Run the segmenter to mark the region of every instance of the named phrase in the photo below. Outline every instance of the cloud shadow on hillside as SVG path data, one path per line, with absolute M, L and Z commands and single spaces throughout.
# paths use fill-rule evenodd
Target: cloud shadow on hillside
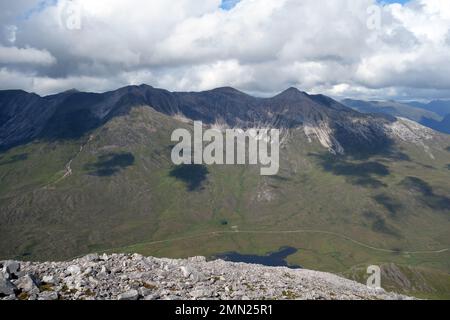
M 425 181 L 419 178 L 415 177 L 407 177 L 399 184 L 403 187 L 409 191 L 416 194 L 419 200 L 424 204 L 432 209 L 437 210 L 443 210 L 450 211 L 450 198 L 446 196 L 436 194 L 432 186 Z
M 351 162 L 342 157 L 336 156 L 329 154 L 310 154 L 320 161 L 319 163 L 325 171 L 330 172 L 336 175 L 347 177 L 348 181 L 353 184 L 373 188 L 378 188 L 387 186 L 375 177 L 389 176 L 390 172 L 387 166 L 379 162 L 374 161 L 358 162 Z
M 207 179 L 208 171 L 207 167 L 203 165 L 197 165 L 193 164 L 191 165 L 180 165 L 173 168 L 170 172 L 170 176 L 182 181 L 187 185 L 187 188 L 189 192 L 200 190 L 202 187 L 203 182 Z
M 396 217 L 398 213 L 398 211 L 402 209 L 403 205 L 395 199 L 385 194 L 381 194 L 374 197 L 373 198 L 376 202 L 385 207 L 389 212 L 392 217 Z
M 397 238 L 401 238 L 401 236 L 399 232 L 393 227 L 389 225 L 383 217 L 377 213 L 370 211 L 368 211 L 363 214 L 365 218 L 371 222 L 371 227 L 374 232 L 388 235 Z
M 124 169 L 131 166 L 135 163 L 135 157 L 130 153 L 112 153 L 108 154 L 99 156 L 97 162 L 90 164 L 85 165 L 85 169 L 88 170 L 90 175 L 97 176 L 101 177 L 112 176 Z
M 362 161 L 367 160 L 374 156 L 380 156 L 386 158 L 386 160 L 395 161 L 411 161 L 410 157 L 406 154 L 398 150 L 394 140 L 387 135 L 372 130 L 368 135 L 372 137 L 369 141 L 364 134 L 360 134 L 356 132 L 349 131 L 345 126 L 337 125 L 334 128 L 334 138 L 339 141 L 345 150 L 347 157 L 357 160 L 361 160 Z M 395 121 L 389 117 L 388 117 L 391 121 Z
M 2 157 L 0 157 L 0 166 L 3 166 L 16 163 L 22 161 L 24 161 L 28 159 L 28 155 L 27 153 L 23 153 L 23 154 L 14 155 L 5 160 L 4 161 Z

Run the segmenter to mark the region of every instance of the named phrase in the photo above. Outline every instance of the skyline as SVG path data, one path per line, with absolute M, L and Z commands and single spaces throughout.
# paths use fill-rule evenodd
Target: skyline
M 164 88 L 145 83 L 139 84 L 130 84 L 120 87 L 103 90 L 80 90 L 74 87 L 62 91 L 51 93 L 46 93 L 40 94 L 40 93 L 19 88 L 0 89 L 0 91 L 23 91 L 29 93 L 35 94 L 42 98 L 48 97 L 73 91 L 78 92 L 101 94 L 118 91 L 124 88 L 131 87 L 135 87 L 148 86 L 160 90 L 166 90 L 173 93 L 183 93 L 194 92 L 199 93 L 223 89 L 230 88 L 237 91 L 255 98 L 269 99 L 281 94 L 291 89 L 295 89 L 301 92 L 303 92 L 309 95 L 321 95 L 321 93 L 313 93 L 304 91 L 299 88 L 292 86 L 270 94 L 262 93 L 251 93 L 229 86 L 218 87 L 202 90 L 168 90 Z M 409 103 L 428 103 L 440 101 L 450 101 L 450 98 L 422 99 L 417 99 L 397 100 L 386 98 L 361 99 L 361 100 L 356 97 L 352 98 L 340 97 L 335 97 L 331 95 L 329 96 L 338 102 L 343 103 L 343 101 L 348 100 L 367 102 L 396 102 L 408 104 Z

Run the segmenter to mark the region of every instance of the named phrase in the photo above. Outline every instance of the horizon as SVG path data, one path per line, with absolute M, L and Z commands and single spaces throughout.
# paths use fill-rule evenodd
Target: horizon
M 292 86 L 280 91 L 255 94 L 241 90 L 232 86 L 228 86 L 226 85 L 205 90 L 189 91 L 174 91 L 152 85 L 145 83 L 139 84 L 130 84 L 109 90 L 93 91 L 95 90 L 88 91 L 72 88 L 58 92 L 43 95 L 36 92 L 26 90 L 19 88 L 14 88 L 0 89 L 0 92 L 5 91 L 21 91 L 32 94 L 35 94 L 42 98 L 70 92 L 102 94 L 113 92 L 130 87 L 138 87 L 147 86 L 159 90 L 164 90 L 173 93 L 200 93 L 213 91 L 223 89 L 232 89 L 255 98 L 261 98 L 263 99 L 272 98 L 285 92 L 291 89 L 293 89 L 311 96 L 322 95 L 322 93 L 312 93 Z M 412 103 L 416 102 L 421 103 L 429 103 L 437 101 L 450 101 L 450 98 L 430 99 L 431 100 L 423 99 L 402 100 L 386 99 L 377 99 L 375 98 L 367 99 L 355 97 L 335 97 L 331 95 L 326 95 L 338 102 L 342 102 L 346 100 L 350 100 L 370 102 L 387 102 L 408 103 Z

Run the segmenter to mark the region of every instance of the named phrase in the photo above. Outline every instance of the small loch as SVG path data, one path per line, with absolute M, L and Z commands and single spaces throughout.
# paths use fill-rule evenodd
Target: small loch
M 292 247 L 281 247 L 278 251 L 269 253 L 265 255 L 250 255 L 242 254 L 235 252 L 231 252 L 219 254 L 215 255 L 214 258 L 232 262 L 242 263 L 255 264 L 274 267 L 287 267 L 293 269 L 299 269 L 303 268 L 299 265 L 290 265 L 286 260 L 290 255 L 295 254 L 298 250 Z

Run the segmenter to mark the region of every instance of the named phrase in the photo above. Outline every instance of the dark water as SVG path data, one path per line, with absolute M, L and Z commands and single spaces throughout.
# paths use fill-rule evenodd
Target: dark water
M 225 260 L 225 261 L 246 263 L 264 265 L 264 266 L 281 267 L 287 267 L 293 269 L 301 269 L 302 267 L 298 265 L 289 265 L 286 260 L 287 257 L 297 252 L 298 250 L 292 247 L 282 247 L 279 251 L 270 253 L 266 255 L 262 256 L 256 255 L 245 255 L 234 252 L 225 253 L 216 255 L 215 258 Z

